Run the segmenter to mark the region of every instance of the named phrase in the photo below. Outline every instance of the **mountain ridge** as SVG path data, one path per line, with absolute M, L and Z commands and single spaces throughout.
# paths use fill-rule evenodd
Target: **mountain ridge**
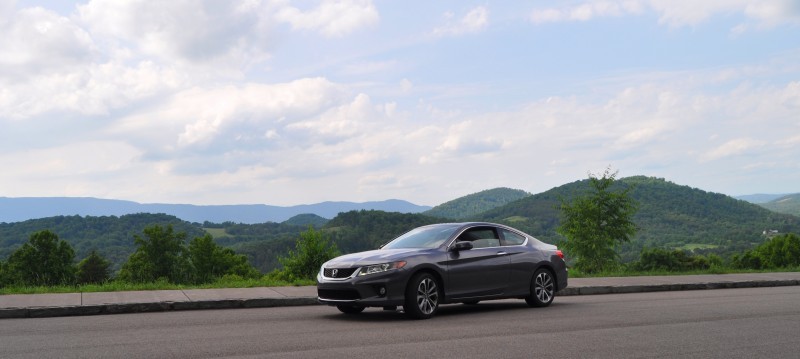
M 327 219 L 335 217 L 338 213 L 354 210 L 380 210 L 390 212 L 417 213 L 429 210 L 430 206 L 417 205 L 407 201 L 395 199 L 363 202 L 329 201 L 319 203 L 290 206 L 277 206 L 262 204 L 224 205 L 208 205 L 141 203 L 126 200 L 104 199 L 89 197 L 0 197 L 0 223 L 20 222 L 31 219 L 73 215 L 86 216 L 120 216 L 138 213 L 162 213 L 174 216 L 186 221 L 202 223 L 206 221 L 218 223 L 230 221 L 249 224 L 269 222 L 282 222 L 301 214 L 314 214 Z

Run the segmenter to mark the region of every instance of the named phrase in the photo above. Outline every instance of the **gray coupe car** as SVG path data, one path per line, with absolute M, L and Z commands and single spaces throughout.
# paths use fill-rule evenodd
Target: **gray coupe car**
M 451 303 L 475 304 L 485 300 L 513 298 L 524 299 L 532 307 L 544 307 L 551 303 L 556 292 L 567 287 L 568 274 L 562 252 L 552 245 L 544 243 L 516 229 L 499 224 L 470 222 L 437 224 L 415 228 L 384 245 L 381 249 L 344 255 L 333 259 L 323 264 L 317 277 L 318 298 L 321 303 L 336 306 L 342 313 L 353 314 L 360 313 L 367 307 L 382 307 L 389 310 L 401 305 L 407 316 L 417 319 L 426 319 L 434 316 L 440 305 Z

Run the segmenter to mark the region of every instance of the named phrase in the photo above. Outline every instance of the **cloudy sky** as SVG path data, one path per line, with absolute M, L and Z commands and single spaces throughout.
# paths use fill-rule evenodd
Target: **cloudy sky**
M 622 176 L 641 175 L 662 177 L 675 183 L 730 195 L 800 192 L 800 4 L 797 0 L 437 1 L 346 0 L 326 1 L 254 0 L 237 1 L 139 0 L 46 1 L 0 1 L 0 197 L 76 196 L 164 203 L 290 205 L 328 201 L 365 201 L 397 198 L 429 206 L 492 187 L 510 187 L 537 193 L 612 167 Z

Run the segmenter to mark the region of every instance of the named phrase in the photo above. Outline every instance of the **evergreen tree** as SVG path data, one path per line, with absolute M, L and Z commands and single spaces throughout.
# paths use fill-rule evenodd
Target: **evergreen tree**
M 94 250 L 77 265 L 77 280 L 79 284 L 95 283 L 96 284 L 106 282 L 110 277 L 110 269 L 111 263 L 101 256 Z
M 562 247 L 570 255 L 576 257 L 574 265 L 578 270 L 587 273 L 597 272 L 613 268 L 618 265 L 618 255 L 614 249 L 619 243 L 628 242 L 635 233 L 636 227 L 632 220 L 636 210 L 636 205 L 629 195 L 630 187 L 617 191 L 612 190 L 617 173 L 611 173 L 609 168 L 599 177 L 589 174 L 590 191 L 576 197 L 569 203 L 562 199 L 561 205 L 562 220 L 557 232 L 567 238 Z
M 74 250 L 67 242 L 60 240 L 56 234 L 44 229 L 31 235 L 28 242 L 11 254 L 6 265 L 7 276 L 12 283 L 34 286 L 44 286 L 70 284 L 74 283 L 75 277 L 74 256 Z

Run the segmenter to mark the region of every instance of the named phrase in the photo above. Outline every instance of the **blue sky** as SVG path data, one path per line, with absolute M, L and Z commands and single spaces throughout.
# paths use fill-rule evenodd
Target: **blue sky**
M 800 2 L 793 0 L 664 0 L 479 2 L 457 1 L 143 1 L 0 1 L 0 168 L 0 197 L 74 196 L 122 199 L 151 203 L 229 204 L 254 203 L 289 205 L 327 201 L 365 201 L 398 198 L 429 206 L 492 187 L 512 187 L 536 193 L 613 168 L 620 176 L 643 175 L 661 177 L 679 184 L 731 195 L 800 192 Z

